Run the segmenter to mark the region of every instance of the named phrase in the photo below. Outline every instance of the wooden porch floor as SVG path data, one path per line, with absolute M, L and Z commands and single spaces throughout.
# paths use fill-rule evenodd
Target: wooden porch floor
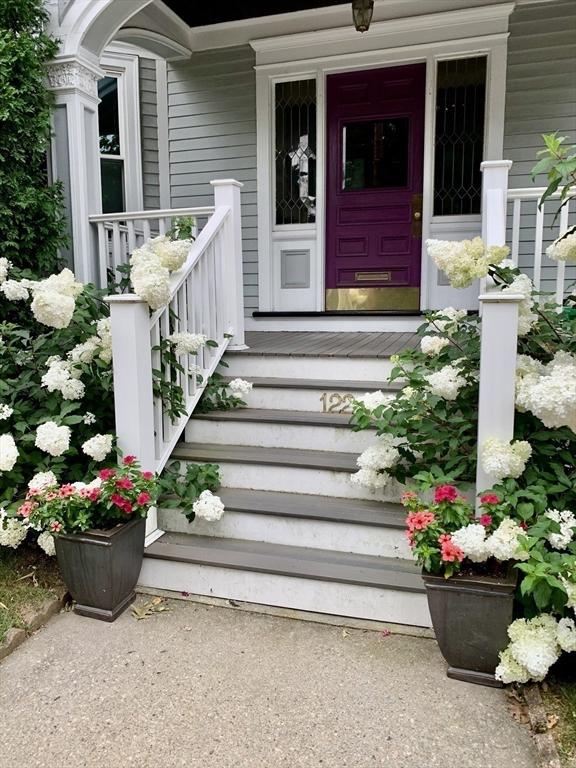
M 289 331 L 275 332 L 253 331 L 246 333 L 246 343 L 249 349 L 238 351 L 231 351 L 226 354 L 244 354 L 260 356 L 304 356 L 315 357 L 386 358 L 405 349 L 417 347 L 420 338 L 413 332 L 295 332 Z

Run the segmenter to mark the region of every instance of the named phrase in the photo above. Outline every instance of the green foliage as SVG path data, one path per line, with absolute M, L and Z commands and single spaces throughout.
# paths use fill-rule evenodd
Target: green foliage
M 0 257 L 6 257 L 16 266 L 34 268 L 38 275 L 48 275 L 60 265 L 57 250 L 66 243 L 60 185 L 49 185 L 47 175 L 47 154 L 50 144 L 50 121 L 51 95 L 45 86 L 46 63 L 56 55 L 59 45 L 44 32 L 47 15 L 42 0 L 0 0 L 0 186 L 2 193 L 0 200 Z
M 556 192 L 560 190 L 561 207 L 566 204 L 573 195 L 572 188 L 576 183 L 576 146 L 566 145 L 567 137 L 558 135 L 557 131 L 552 134 L 544 134 L 542 138 L 546 147 L 537 153 L 541 158 L 533 168 L 532 173 L 533 180 L 540 174 L 547 173 L 548 185 L 539 202 L 539 207 Z
M 181 462 L 176 461 L 170 463 L 165 469 L 159 481 L 159 489 L 161 496 L 161 505 L 165 508 L 176 508 L 181 509 L 189 521 L 193 521 L 195 516 L 193 508 L 194 503 L 204 490 L 217 491 L 220 486 L 220 474 L 218 464 L 187 464 L 183 473 Z
M 215 371 L 206 383 L 205 389 L 196 409 L 197 413 L 206 413 L 217 410 L 222 411 L 232 410 L 247 405 L 242 399 L 232 394 L 228 388 L 228 383 L 224 376 L 219 372 Z M 221 361 L 220 366 L 224 368 L 229 367 L 225 361 Z
M 195 240 L 196 219 L 190 216 L 188 217 L 178 217 L 174 220 L 171 228 L 167 233 L 172 239 L 189 240 Z

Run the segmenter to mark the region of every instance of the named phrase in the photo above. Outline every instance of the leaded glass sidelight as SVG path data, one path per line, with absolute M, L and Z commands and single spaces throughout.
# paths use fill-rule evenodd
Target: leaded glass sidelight
M 483 159 L 486 91 L 486 56 L 442 61 L 438 63 L 437 81 L 434 198 L 434 216 L 446 216 L 476 214 L 480 212 L 481 200 L 481 174 L 480 165 Z
M 275 88 L 275 139 L 276 221 L 278 225 L 311 223 L 315 221 L 316 199 L 316 83 L 314 79 L 276 83 Z

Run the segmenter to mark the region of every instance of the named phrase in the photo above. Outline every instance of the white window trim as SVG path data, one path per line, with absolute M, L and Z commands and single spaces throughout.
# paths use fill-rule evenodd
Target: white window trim
M 432 223 L 436 76 L 437 61 L 445 59 L 487 55 L 487 82 L 484 160 L 501 159 L 503 147 L 507 44 L 508 31 L 500 31 L 503 26 L 507 29 L 508 16 L 514 6 L 501 7 L 496 25 L 499 31 L 486 35 L 380 50 L 362 51 L 319 58 L 268 63 L 267 56 L 271 50 L 279 51 L 284 44 L 291 57 L 296 55 L 299 47 L 306 56 L 307 50 L 300 35 L 294 48 L 290 48 L 290 41 L 274 39 L 253 41 L 252 45 L 257 53 L 256 74 L 258 222 L 258 253 L 259 311 L 274 311 L 277 278 L 273 269 L 273 242 L 279 239 L 280 231 L 274 224 L 273 100 L 275 83 L 279 81 L 317 77 L 317 146 L 316 187 L 317 207 L 314 243 L 316 258 L 312 273 L 315 278 L 314 292 L 316 303 L 312 310 L 321 312 L 324 308 L 325 258 L 325 156 L 326 136 L 325 85 L 327 75 L 332 73 L 422 62 L 427 63 L 423 192 L 424 197 L 421 275 L 421 310 L 431 307 L 440 300 L 434 296 L 437 277 L 425 252 L 425 241 L 429 237 Z M 479 14 L 470 14 L 469 30 L 473 30 Z M 309 33 L 310 37 L 323 35 L 327 40 L 331 31 Z M 343 33 L 334 29 L 334 49 L 338 48 L 337 38 Z M 454 12 L 461 24 L 467 12 Z M 476 230 L 476 221 L 470 220 L 471 231 Z M 264 63 L 258 64 L 261 50 Z
M 121 157 L 124 161 L 124 187 L 125 207 L 126 211 L 141 211 L 143 207 L 143 177 L 141 147 L 139 80 L 139 63 L 138 56 L 134 54 L 114 52 L 105 52 L 100 61 L 100 65 L 107 75 L 118 78 L 118 96 Z M 105 158 L 114 156 L 99 155 Z

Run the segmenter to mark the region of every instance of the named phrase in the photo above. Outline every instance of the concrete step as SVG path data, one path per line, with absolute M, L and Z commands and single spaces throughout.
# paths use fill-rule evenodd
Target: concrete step
M 140 580 L 142 586 L 211 596 L 322 613 L 429 627 L 430 620 L 424 588 L 418 568 L 412 563 L 404 560 L 250 541 L 175 534 L 166 534 L 146 549 Z
M 179 443 L 172 454 L 173 459 L 198 463 L 218 463 L 220 467 L 223 487 L 283 492 L 292 492 L 296 490 L 300 493 L 341 498 L 374 500 L 398 502 L 403 489 L 396 481 L 391 481 L 385 489 L 376 492 L 357 486 L 350 481 L 350 475 L 357 470 L 356 462 L 357 453 L 300 449 L 255 447 L 239 445 L 193 444 Z
M 178 509 L 159 509 L 159 527 L 167 531 L 223 538 L 239 539 L 395 558 L 412 558 L 404 532 L 405 512 L 399 504 L 343 499 L 290 493 L 281 493 L 222 488 L 219 492 L 227 510 L 220 521 L 213 522 L 197 519 L 190 523 Z
M 375 442 L 376 434 L 373 430 L 354 432 L 350 424 L 350 415 L 333 413 L 313 413 L 290 410 L 240 408 L 228 411 L 214 411 L 204 414 L 194 414 L 186 427 L 185 438 L 187 443 L 201 444 L 208 443 L 222 445 L 239 445 L 297 449 L 303 445 L 311 449 L 322 451 L 362 452 L 366 447 Z
M 249 380 L 253 377 L 260 378 L 305 378 L 323 382 L 333 380 L 343 381 L 350 377 L 358 382 L 386 381 L 392 368 L 389 358 L 361 357 L 316 357 L 301 355 L 282 356 L 251 354 L 249 349 L 241 352 L 228 351 L 223 358 L 227 364 L 226 375 L 233 378 L 240 377 Z

